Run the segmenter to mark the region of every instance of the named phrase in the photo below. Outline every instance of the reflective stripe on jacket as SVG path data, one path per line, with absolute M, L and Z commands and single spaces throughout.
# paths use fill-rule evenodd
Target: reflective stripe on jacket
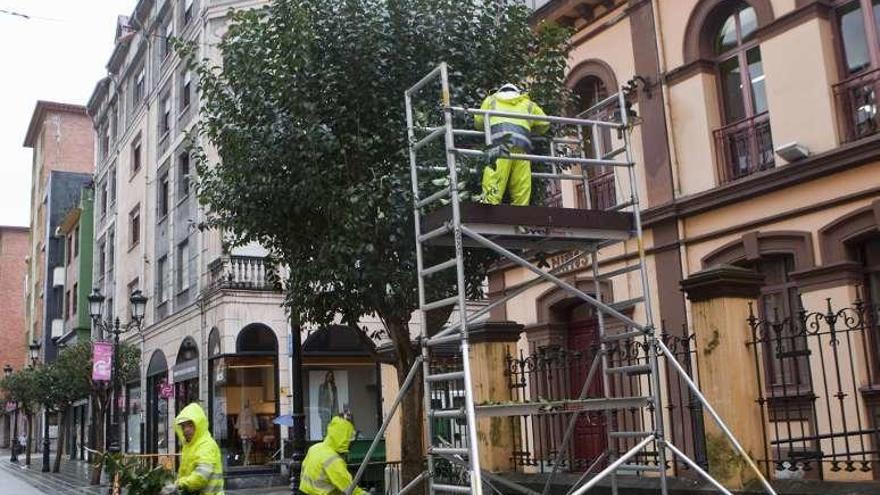
M 218 446 L 208 431 L 208 420 L 202 408 L 196 402 L 186 406 L 177 417 L 174 427 L 178 440 L 182 445 L 180 466 L 178 472 L 177 485 L 191 493 L 206 495 L 224 495 L 224 485 L 221 453 Z M 180 424 L 186 421 L 192 421 L 195 426 L 195 433 L 188 443 L 185 438 Z
M 509 143 L 527 150 L 531 149 L 531 141 L 528 137 L 532 134 L 545 134 L 549 128 L 549 122 L 524 119 L 513 117 L 489 115 L 490 134 L 494 145 Z M 499 92 L 487 97 L 481 105 L 481 110 L 496 110 L 502 112 L 541 116 L 545 115 L 542 109 L 536 104 L 530 100 L 527 94 L 521 94 L 510 92 Z M 478 113 L 475 117 L 475 128 L 482 131 L 485 127 L 485 116 Z
M 343 493 L 353 480 L 345 461 L 340 455 L 348 452 L 350 443 L 355 433 L 354 425 L 345 419 L 337 416 L 330 421 L 324 440 L 310 447 L 303 462 L 299 490 L 308 495 L 338 495 Z M 365 491 L 356 487 L 352 495 L 366 495 Z

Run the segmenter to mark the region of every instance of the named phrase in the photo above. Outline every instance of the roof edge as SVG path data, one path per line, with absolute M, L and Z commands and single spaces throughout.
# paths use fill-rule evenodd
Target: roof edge
M 23 145 L 24 147 L 33 148 L 35 143 L 39 128 L 48 112 L 56 112 L 74 114 L 88 116 L 87 110 L 85 106 L 81 105 L 41 100 L 37 100 L 28 128 Z

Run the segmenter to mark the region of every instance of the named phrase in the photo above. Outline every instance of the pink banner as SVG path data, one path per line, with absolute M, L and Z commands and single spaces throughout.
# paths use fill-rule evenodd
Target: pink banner
M 93 368 L 92 377 L 93 381 L 111 381 L 112 368 L 113 346 L 111 342 L 93 342 Z

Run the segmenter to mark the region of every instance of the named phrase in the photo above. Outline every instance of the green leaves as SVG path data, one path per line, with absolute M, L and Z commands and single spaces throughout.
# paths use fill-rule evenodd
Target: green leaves
M 221 229 L 233 245 L 259 241 L 274 258 L 291 269 L 285 286 L 287 307 L 303 321 L 326 324 L 341 316 L 345 323 L 356 324 L 363 315 L 377 314 L 386 321 L 407 321 L 418 302 L 410 175 L 405 126 L 403 92 L 443 60 L 449 63 L 456 104 L 477 107 L 484 97 L 507 80 L 531 88 L 546 110 L 561 108 L 566 97 L 563 84 L 566 54 L 564 30 L 546 25 L 535 32 L 528 27 L 528 9 L 516 3 L 487 0 L 277 0 L 264 9 L 234 12 L 229 30 L 220 45 L 222 67 L 207 59 L 197 63 L 202 98 L 200 132 L 222 160 L 215 160 L 207 149 L 198 150 L 199 197 L 209 209 L 209 225 Z M 469 293 L 477 298 L 486 271 L 495 257 L 476 249 L 468 254 Z M 435 97 L 417 111 L 425 126 L 440 124 L 439 90 Z M 433 276 L 428 292 L 432 300 L 453 293 L 454 277 Z M 428 250 L 425 264 L 443 261 L 452 255 L 446 247 Z M 463 174 L 470 191 L 478 192 L 478 174 Z

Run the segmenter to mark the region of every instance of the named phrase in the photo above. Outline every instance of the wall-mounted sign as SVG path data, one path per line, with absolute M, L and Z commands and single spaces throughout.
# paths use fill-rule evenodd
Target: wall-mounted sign
M 199 362 L 197 358 L 192 360 L 188 360 L 174 366 L 173 371 L 173 381 L 176 383 L 192 379 L 197 379 L 199 376 Z
M 112 371 L 113 345 L 109 342 L 97 341 L 93 343 L 93 362 L 92 381 L 111 381 Z

